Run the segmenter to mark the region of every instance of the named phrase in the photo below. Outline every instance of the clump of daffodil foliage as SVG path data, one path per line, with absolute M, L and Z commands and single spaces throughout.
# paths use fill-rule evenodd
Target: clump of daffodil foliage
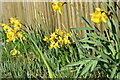
M 49 36 L 44 36 L 44 39 L 42 39 L 46 42 L 50 43 L 50 49 L 56 48 L 60 48 L 64 45 L 67 45 L 74 44 L 74 40 L 72 38 L 72 33 L 66 33 L 63 31 L 58 30 L 60 29 L 56 29 L 55 32 L 51 33 L 51 35 Z

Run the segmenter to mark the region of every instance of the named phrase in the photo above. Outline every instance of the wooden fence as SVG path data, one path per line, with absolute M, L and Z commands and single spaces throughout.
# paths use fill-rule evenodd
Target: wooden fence
M 54 29 L 56 27 L 61 29 L 63 25 L 67 27 L 67 28 L 76 27 L 85 27 L 85 25 L 81 20 L 78 15 L 79 14 L 83 15 L 87 20 L 93 24 L 95 23 L 91 22 L 90 17 L 91 19 L 90 13 L 92 13 L 93 12 L 95 8 L 93 7 L 97 6 L 95 7 L 100 7 L 107 10 L 107 8 L 104 4 L 104 3 L 97 2 L 91 3 L 93 2 L 72 2 L 73 4 L 73 6 L 70 5 L 70 2 L 69 2 L 63 6 L 63 15 L 60 15 L 57 11 L 56 13 L 54 12 L 53 11 L 51 7 L 51 3 L 49 2 L 1 2 L 0 5 L 0 16 L 1 14 L 0 19 L 1 17 L 0 21 L 7 22 L 10 17 L 16 17 L 22 21 L 23 23 L 26 22 L 29 24 L 33 24 L 35 19 L 36 19 L 39 24 L 43 25 L 44 20 L 46 21 L 46 25 L 47 25 L 49 29 Z M 120 13 L 120 10 L 117 10 L 118 14 Z M 102 27 L 100 27 L 98 28 L 102 30 Z M 120 5 L 120 2 L 117 4 Z M 76 8 L 77 10 L 74 9 Z

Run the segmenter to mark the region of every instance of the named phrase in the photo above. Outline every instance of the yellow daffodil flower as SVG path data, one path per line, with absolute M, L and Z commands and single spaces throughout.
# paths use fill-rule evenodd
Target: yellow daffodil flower
M 16 31 L 20 30 L 20 28 L 21 27 L 17 26 L 15 27 L 14 28 L 15 32 Z
M 56 42 L 54 46 L 54 49 L 56 47 L 60 48 L 60 45 L 59 47 L 58 42 Z
M 101 13 L 99 12 L 95 12 L 97 13 L 92 13 L 91 16 L 92 16 L 91 20 L 96 23 L 100 24 L 101 20 L 102 22 L 101 17 Z
M 59 35 L 63 36 L 65 34 L 63 33 L 65 32 L 61 31 L 60 30 Z
M 6 32 L 8 40 L 11 41 L 15 41 L 16 37 L 17 38 L 14 32 L 10 31 L 8 32 Z
M 56 29 L 55 32 L 57 34 L 59 34 L 59 29 Z
M 64 42 L 67 46 L 67 44 L 71 44 L 70 40 L 69 40 L 66 38 L 64 38 Z
M 108 17 L 107 17 L 106 13 L 102 13 L 102 18 L 101 18 L 103 22 L 107 22 L 108 21 Z
M 11 17 L 10 19 L 10 23 L 14 24 L 14 26 L 21 26 L 21 22 L 15 18 Z
M 63 41 L 62 37 L 59 36 L 58 42 L 62 42 Z
M 23 35 L 19 32 L 17 32 L 17 35 L 20 39 L 22 36 Z
M 13 55 L 20 54 L 20 51 L 19 51 L 14 48 L 14 49 L 10 51 L 10 54 Z
M 54 33 L 50 35 L 52 39 L 53 38 L 56 38 L 58 36 Z
M 50 49 L 54 48 L 55 42 L 51 42 L 50 47 Z
M 104 11 L 102 9 L 98 8 L 94 9 L 99 12 Z
M 54 43 L 56 42 L 52 42 L 50 45 L 50 49 L 58 47 L 56 48 L 60 48 L 60 45 L 59 47 L 58 42 Z
M 10 42 L 9 38 L 8 40 L 7 38 L 6 42 Z
M 15 18 L 11 17 L 10 19 L 10 23 L 12 23 L 12 24 L 17 20 Z
M 71 37 L 72 34 L 71 33 L 67 33 L 66 36 Z
M 18 20 L 17 20 L 14 22 L 14 26 L 21 26 L 21 22 Z
M 21 39 L 26 40 L 26 38 L 24 37 Z
M 103 9 L 97 8 L 96 7 L 95 13 L 93 13 L 89 14 L 93 17 L 90 19 L 94 22 L 100 24 L 103 20 L 103 22 L 107 22 L 108 20 L 108 18 L 106 14 L 108 12 L 101 10 Z
M 49 39 L 50 42 L 54 42 L 54 38 L 52 37 L 50 38 Z
M 79 33 L 75 34 L 76 38 L 78 38 L 78 34 Z
M 52 7 L 54 12 L 56 12 L 58 10 L 61 15 L 62 13 L 62 7 L 64 3 L 55 1 L 53 2 L 52 3 Z
M 70 37 L 66 34 L 65 33 L 64 38 L 68 39 Z
M 43 40 L 45 41 L 49 41 L 49 39 L 46 35 Z
M 12 30 L 12 28 L 8 25 L 4 23 L 2 23 L 1 26 L 3 26 L 3 30 L 8 31 Z
M 74 39 L 73 41 L 72 39 L 72 43 L 75 43 Z

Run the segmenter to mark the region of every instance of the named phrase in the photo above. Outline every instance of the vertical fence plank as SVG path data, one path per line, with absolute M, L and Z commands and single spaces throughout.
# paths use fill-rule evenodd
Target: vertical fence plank
M 72 27 L 73 27 L 72 17 L 72 13 L 70 3 L 71 2 L 67 3 L 67 6 L 66 4 L 68 11 L 68 21 L 70 29 Z
M 0 2 L 0 24 L 2 22 L 3 10 L 3 5 L 2 4 L 4 3 Z

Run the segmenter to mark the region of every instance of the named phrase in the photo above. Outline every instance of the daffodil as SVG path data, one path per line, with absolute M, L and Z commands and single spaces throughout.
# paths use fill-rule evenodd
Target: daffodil
M 69 37 L 70 36 L 66 34 L 65 33 L 64 38 L 68 39 Z
M 49 39 L 50 42 L 54 42 L 54 38 L 52 37 L 50 38 Z
M 2 23 L 1 26 L 3 26 L 3 30 L 8 31 L 12 30 L 12 28 L 8 25 L 4 23 Z
M 98 8 L 94 9 L 98 12 L 104 11 L 102 9 Z
M 62 42 L 63 41 L 62 37 L 59 36 L 58 42 Z
M 103 22 L 107 22 L 108 20 L 108 18 L 105 12 L 103 13 L 102 14 L 102 18 L 101 18 Z
M 63 33 L 65 32 L 61 31 L 60 30 L 59 35 L 63 36 L 65 34 Z
M 22 36 L 22 33 L 18 32 L 16 33 L 19 38 L 23 37 Z
M 72 34 L 71 33 L 67 33 L 66 36 L 71 37 Z
M 17 26 L 21 26 L 21 22 L 15 18 L 11 17 L 10 19 L 10 23 L 14 24 L 15 28 Z
M 17 27 L 13 27 L 15 28 L 13 29 L 17 31 L 21 29 L 20 28 L 19 26 L 15 26 Z
M 95 9 L 95 13 L 93 13 L 89 14 L 93 17 L 90 19 L 94 22 L 100 24 L 103 20 L 103 22 L 107 22 L 108 20 L 108 18 L 106 14 L 108 12 L 101 10 L 103 9 L 97 8 Z
M 56 38 L 58 36 L 54 33 L 50 35 L 52 39 L 53 38 Z
M 78 34 L 79 33 L 75 34 L 76 38 L 78 38 Z
M 59 29 L 56 29 L 55 32 L 57 34 L 59 34 Z
M 14 22 L 14 26 L 21 26 L 21 22 L 18 20 L 17 20 Z
M 46 35 L 43 40 L 45 41 L 49 41 L 49 39 Z
M 92 16 L 91 20 L 96 23 L 100 24 L 101 20 L 102 22 L 101 17 L 102 17 L 100 12 L 95 12 L 97 13 L 92 13 L 91 16 Z
M 16 37 L 17 38 L 14 32 L 12 31 L 8 31 L 10 32 L 6 32 L 8 40 L 11 41 L 15 41 Z
M 62 13 L 62 8 L 64 3 L 60 2 L 58 2 L 54 0 L 52 3 L 52 7 L 54 12 L 56 12 L 58 10 L 61 15 Z
M 55 42 L 51 42 L 50 47 L 50 49 L 54 48 Z
M 74 39 L 73 41 L 72 39 L 72 43 L 75 43 Z
M 20 51 L 19 51 L 14 48 L 14 49 L 10 51 L 10 54 L 13 55 L 20 54 Z
M 12 23 L 12 24 L 17 20 L 15 18 L 11 17 L 10 19 L 10 23 Z
M 60 48 L 59 44 L 58 43 L 57 41 L 54 46 L 54 49 L 56 47 Z
M 70 40 L 69 40 L 66 38 L 64 38 L 64 42 L 67 46 L 67 44 L 71 44 Z
M 26 40 L 26 38 L 24 37 L 21 39 Z
M 10 42 L 9 38 L 8 40 L 7 38 L 6 42 Z

